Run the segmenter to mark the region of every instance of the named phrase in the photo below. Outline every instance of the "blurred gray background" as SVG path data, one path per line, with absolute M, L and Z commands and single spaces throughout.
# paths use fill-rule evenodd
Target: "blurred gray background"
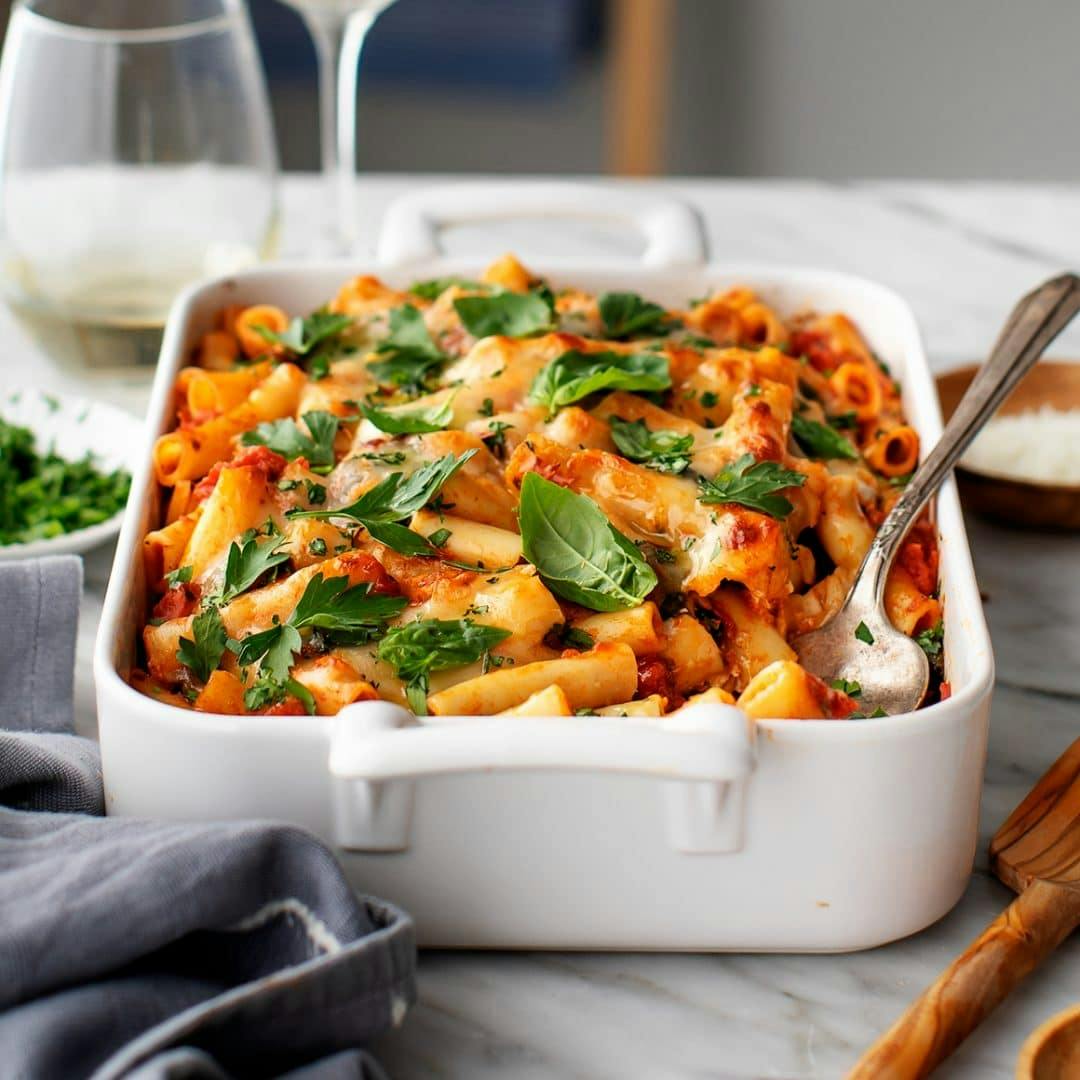
M 1080 2 L 1064 0 L 749 0 L 398 0 L 373 31 L 361 76 L 360 121 L 361 168 L 376 170 L 519 172 L 618 172 L 742 176 L 1080 179 Z M 295 15 L 273 0 L 251 0 L 262 36 L 285 165 L 310 169 L 315 163 L 313 87 L 309 69 L 295 61 L 309 49 Z
M 514 173 L 590 173 L 849 178 L 1079 179 L 1080 175 L 1080 73 L 1080 3 L 1072 0 L 595 0 L 399 0 L 379 20 L 368 43 L 360 77 L 360 167 L 365 170 Z M 268 74 L 283 165 L 293 170 L 317 166 L 314 52 L 300 17 L 277 0 L 248 0 Z M 11 0 L 0 0 L 1 19 Z

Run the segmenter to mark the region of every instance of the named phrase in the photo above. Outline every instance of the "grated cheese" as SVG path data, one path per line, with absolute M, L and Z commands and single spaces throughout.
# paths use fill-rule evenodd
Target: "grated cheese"
M 1080 408 L 1063 412 L 1044 405 L 1040 410 L 995 418 L 989 422 L 962 458 L 962 464 L 975 471 L 995 474 L 1038 483 L 1080 485 Z

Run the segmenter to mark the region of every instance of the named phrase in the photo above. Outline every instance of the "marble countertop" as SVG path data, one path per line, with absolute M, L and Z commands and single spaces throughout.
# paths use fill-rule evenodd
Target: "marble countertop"
M 420 957 L 420 1001 L 401 1028 L 383 1039 L 376 1052 L 393 1077 L 839 1077 L 922 988 L 1009 902 L 1011 893 L 986 870 L 985 841 L 1080 727 L 1080 538 L 1030 534 L 969 520 L 970 539 L 995 646 L 998 668 L 977 867 L 962 901 L 947 917 L 921 934 L 876 950 L 850 955 L 679 955 L 431 952 Z M 1040 280 L 1080 260 L 1080 189 L 1039 185 L 666 181 L 644 186 L 682 196 L 698 206 L 707 225 L 712 259 L 823 265 L 872 277 L 896 289 L 914 305 L 936 371 L 978 358 L 988 349 L 1014 300 Z M 1080 999 L 1080 941 L 1074 937 L 965 1044 L 938 1076 L 988 1079 L 1010 1077 L 1024 1036 L 1050 1015 Z M 0 388 L 30 379 L 44 388 L 77 389 L 141 412 L 150 387 L 146 372 L 78 378 L 52 365 L 5 311 L 0 314 Z M 112 553 L 104 549 L 88 556 L 76 678 L 79 729 L 91 733 L 95 726 L 89 657 Z M 288 177 L 283 184 L 284 255 L 301 256 L 310 218 L 322 200 L 312 177 Z M 377 176 L 363 179 L 358 186 L 365 248 L 372 249 L 380 217 L 394 195 L 441 178 Z M 628 250 L 608 230 L 543 237 L 543 251 L 561 243 L 594 253 Z M 513 246 L 527 256 L 537 236 L 502 228 L 481 247 L 492 255 Z M 1080 355 L 1080 326 L 1053 347 L 1056 355 Z M 477 251 L 477 234 L 460 234 L 450 244 Z

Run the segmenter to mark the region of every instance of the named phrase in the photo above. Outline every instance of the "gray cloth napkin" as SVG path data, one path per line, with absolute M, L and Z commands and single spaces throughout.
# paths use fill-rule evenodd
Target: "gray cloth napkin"
M 286 825 L 250 822 L 195 824 L 104 818 L 97 745 L 72 735 L 72 672 L 82 569 L 78 558 L 64 557 L 0 565 L 0 730 L 0 779 L 0 1076 L 31 1080 L 78 1077 L 195 1080 L 290 1076 L 291 1080 L 372 1079 L 384 1075 L 362 1046 L 402 1018 L 415 996 L 415 943 L 409 916 L 380 900 L 355 897 L 330 852 L 312 836 Z

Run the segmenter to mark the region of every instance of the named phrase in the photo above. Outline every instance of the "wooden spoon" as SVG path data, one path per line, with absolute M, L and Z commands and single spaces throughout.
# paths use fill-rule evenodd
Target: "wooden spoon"
M 890 1030 L 873 1045 L 848 1075 L 848 1080 L 908 1080 L 926 1076 L 958 1046 L 968 1034 L 1080 924 L 1080 739 L 1076 741 L 1042 778 L 994 836 L 990 846 L 991 866 L 1003 882 L 1020 893 L 1018 897 L 909 1008 Z
M 1017 1062 L 1016 1080 L 1073 1080 L 1080 1075 L 1080 1005 L 1075 1005 L 1052 1017 L 1033 1032 L 1024 1043 Z

